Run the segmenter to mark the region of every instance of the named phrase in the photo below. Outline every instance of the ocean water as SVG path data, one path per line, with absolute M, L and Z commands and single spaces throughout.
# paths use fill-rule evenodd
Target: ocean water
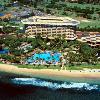
M 62 80 L 55 80 L 39 78 L 19 78 L 13 77 L 15 78 L 7 78 L 0 80 L 0 100 L 100 100 L 100 79 L 90 79 L 86 80 L 81 78 L 82 79 L 76 78 L 78 79 L 66 79 L 66 81 Z

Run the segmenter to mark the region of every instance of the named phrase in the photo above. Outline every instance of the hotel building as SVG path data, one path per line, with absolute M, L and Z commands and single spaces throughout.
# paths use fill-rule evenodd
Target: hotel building
M 89 44 L 91 46 L 100 46 L 100 33 L 98 32 L 88 32 L 87 34 L 83 33 L 83 35 L 79 38 L 77 38 L 78 41 L 85 42 Z
M 76 32 L 76 28 L 79 23 L 79 22 L 71 18 L 66 17 L 62 17 L 48 16 L 34 16 L 32 17 L 31 17 L 27 19 L 21 20 L 21 21 L 25 26 L 25 32 L 28 37 L 34 38 L 38 35 L 39 35 L 43 38 L 47 38 L 47 37 L 51 39 L 54 39 L 58 37 L 59 38 L 63 38 L 67 40 L 75 40 L 77 37 L 75 33 Z

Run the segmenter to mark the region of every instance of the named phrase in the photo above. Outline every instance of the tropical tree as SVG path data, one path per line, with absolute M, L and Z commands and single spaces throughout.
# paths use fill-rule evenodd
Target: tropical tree
M 91 48 L 88 44 L 85 43 L 82 43 L 80 46 L 79 52 L 80 52 L 83 57 L 83 61 L 88 62 L 86 63 L 91 63 L 91 61 L 93 58 L 94 56 L 94 59 L 96 55 L 95 54 L 93 48 L 92 50 L 92 46 Z
M 75 54 L 72 52 L 68 52 L 67 57 L 66 61 L 67 59 L 69 63 L 69 67 L 70 66 L 74 65 L 75 59 Z

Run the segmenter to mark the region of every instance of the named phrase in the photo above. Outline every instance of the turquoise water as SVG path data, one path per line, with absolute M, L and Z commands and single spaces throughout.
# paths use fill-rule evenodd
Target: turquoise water
M 59 53 L 53 53 L 53 54 L 50 52 L 44 52 L 42 53 L 36 53 L 30 57 L 27 61 L 28 63 L 32 63 L 38 61 L 38 63 L 41 63 L 40 59 L 41 60 L 47 62 L 47 63 L 52 62 L 54 63 L 59 62 L 61 54 Z
M 100 84 L 100 78 L 87 78 L 89 77 L 85 78 L 74 77 L 70 77 L 58 76 L 54 76 L 50 75 L 52 76 L 48 75 L 49 76 L 45 75 L 35 75 L 34 74 L 35 78 L 45 79 L 49 80 L 47 79 L 51 80 L 60 81 L 66 81 L 64 82 L 69 81 L 78 82 L 82 83 L 87 82 L 85 83 L 96 84 Z

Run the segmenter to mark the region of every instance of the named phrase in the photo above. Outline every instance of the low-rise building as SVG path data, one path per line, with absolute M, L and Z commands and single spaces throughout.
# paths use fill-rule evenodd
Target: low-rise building
M 32 46 L 33 45 L 26 43 L 28 42 L 25 42 L 21 44 L 18 48 L 20 50 L 24 50 L 24 52 L 28 52 L 29 47 L 31 50 Z
M 81 36 L 82 37 L 77 39 L 82 42 L 86 42 L 91 46 L 100 46 L 100 33 L 98 32 L 88 32 L 87 35 L 85 33 Z

